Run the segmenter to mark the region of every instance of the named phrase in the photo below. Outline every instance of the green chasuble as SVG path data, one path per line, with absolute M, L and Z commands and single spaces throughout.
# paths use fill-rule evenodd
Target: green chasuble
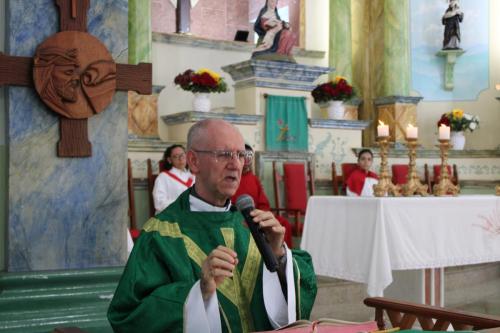
M 237 253 L 239 262 L 232 278 L 227 278 L 217 289 L 217 295 L 222 328 L 222 332 L 248 332 L 272 329 L 265 309 L 262 284 L 263 264 L 260 254 L 248 229 L 244 224 L 242 215 L 238 211 L 218 212 L 191 212 L 189 204 L 189 189 L 165 210 L 147 222 L 130 256 L 108 311 L 108 319 L 116 332 L 182 332 L 185 324 L 184 307 L 190 290 L 200 278 L 202 262 L 212 250 L 221 245 L 231 248 Z M 303 251 L 293 250 L 293 260 L 286 265 L 293 265 L 295 282 L 297 319 L 308 319 L 316 294 L 316 279 L 309 254 Z

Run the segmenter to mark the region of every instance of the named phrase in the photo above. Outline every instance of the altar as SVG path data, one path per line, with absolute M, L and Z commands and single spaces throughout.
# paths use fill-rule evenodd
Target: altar
M 316 274 L 363 283 L 367 285 L 367 291 L 370 296 L 382 296 L 395 297 L 428 304 L 445 305 L 443 269 L 445 267 L 500 261 L 500 197 L 481 195 L 475 196 L 443 197 L 360 198 L 346 197 L 314 196 L 309 199 L 301 247 L 311 254 Z

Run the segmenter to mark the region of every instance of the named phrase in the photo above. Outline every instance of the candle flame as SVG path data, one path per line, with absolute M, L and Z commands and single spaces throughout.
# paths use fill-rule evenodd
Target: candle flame
M 415 128 L 412 124 L 408 124 L 407 128 L 410 129 L 411 128 Z
M 381 126 L 385 126 L 385 123 L 383 121 L 379 120 L 379 125 Z

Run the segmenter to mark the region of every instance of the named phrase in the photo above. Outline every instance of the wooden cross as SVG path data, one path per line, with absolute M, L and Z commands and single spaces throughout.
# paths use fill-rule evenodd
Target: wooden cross
M 60 32 L 50 37 L 37 47 L 35 58 L 0 55 L 0 85 L 34 86 L 42 99 L 52 110 L 60 114 L 60 140 L 56 151 L 59 157 L 91 157 L 91 145 L 88 139 L 87 118 L 103 110 L 111 101 L 115 90 L 127 91 L 132 90 L 145 95 L 152 94 L 152 65 L 148 63 L 140 63 L 139 65 L 115 64 L 104 45 L 94 37 L 87 33 L 87 13 L 90 0 L 55 0 L 60 12 Z
M 176 32 L 179 33 L 189 33 L 190 31 L 190 18 L 191 4 L 191 0 L 177 0 L 176 17 Z

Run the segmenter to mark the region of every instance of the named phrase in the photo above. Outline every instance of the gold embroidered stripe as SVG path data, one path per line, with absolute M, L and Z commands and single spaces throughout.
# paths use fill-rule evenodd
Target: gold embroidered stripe
M 239 314 L 243 332 L 249 332 L 253 331 L 253 321 L 251 317 L 250 306 L 250 300 L 242 288 L 241 283 L 241 277 L 237 268 L 233 272 L 233 279 L 224 279 L 228 282 L 233 285 L 233 289 L 237 297 L 236 302 Z M 234 251 L 234 230 L 230 228 L 221 228 L 221 232 L 223 236 L 226 246 Z
M 243 288 L 249 300 L 253 299 L 253 294 L 255 287 L 259 271 L 260 265 L 262 259 L 255 242 L 251 236 L 248 248 L 247 255 L 244 267 L 242 273 L 242 282 Z
M 203 262 L 207 256 L 192 239 L 185 235 L 181 233 L 178 223 L 173 223 L 165 221 L 161 221 L 155 218 L 151 218 L 144 226 L 143 230 L 147 232 L 158 232 L 162 236 L 170 237 L 175 238 L 182 238 L 184 242 L 187 251 L 190 258 L 201 268 Z M 237 307 L 236 296 L 234 293 L 234 289 L 229 286 L 224 286 L 222 285 L 217 289 Z M 226 279 L 225 281 L 230 280 Z
M 181 238 L 182 236 L 180 229 L 177 223 L 163 222 L 155 218 L 150 218 L 146 223 L 142 229 L 147 232 L 151 232 L 156 231 L 162 236 L 167 236 L 175 238 Z

